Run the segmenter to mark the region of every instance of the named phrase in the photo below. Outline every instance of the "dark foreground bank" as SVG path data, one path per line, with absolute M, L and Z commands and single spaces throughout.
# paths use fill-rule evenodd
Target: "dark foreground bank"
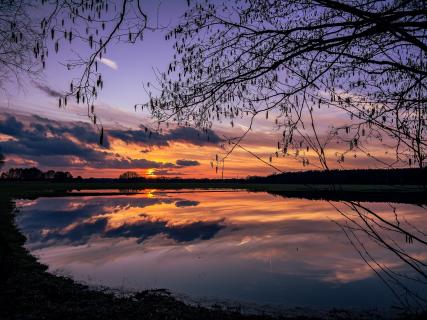
M 131 296 L 120 297 L 111 293 L 93 290 L 68 278 L 48 274 L 46 266 L 42 265 L 24 248 L 25 238 L 16 228 L 14 224 L 14 217 L 16 212 L 12 198 L 35 198 L 46 193 L 40 189 L 36 190 L 21 190 L 20 195 L 4 189 L 0 196 L 0 319 L 134 319 L 272 319 L 273 316 L 263 315 L 246 315 L 237 310 L 226 310 L 219 308 L 208 308 L 186 304 L 178 300 L 164 291 L 143 291 Z M 279 319 L 382 319 L 383 317 L 375 312 L 354 313 L 343 310 L 333 310 L 320 314 L 302 311 L 297 315 L 293 312 L 288 315 L 274 316 Z M 396 317 L 403 319 L 425 319 L 426 315 L 416 315 L 405 313 L 401 310 L 396 310 Z M 63 192 L 57 192 L 58 196 Z

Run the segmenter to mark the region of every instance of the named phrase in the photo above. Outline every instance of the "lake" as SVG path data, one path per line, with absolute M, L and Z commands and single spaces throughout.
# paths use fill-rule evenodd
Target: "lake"
M 64 197 L 40 198 L 33 200 L 16 200 L 20 211 L 16 219 L 18 227 L 27 238 L 26 247 L 54 272 L 69 275 L 79 281 L 96 286 L 104 286 L 129 291 L 157 288 L 166 288 L 177 294 L 201 300 L 218 301 L 228 300 L 243 304 L 249 303 L 287 307 L 327 308 L 332 307 L 367 308 L 425 304 L 422 300 L 426 294 L 425 263 L 427 259 L 426 245 L 421 240 L 426 238 L 427 216 L 425 207 L 406 204 L 344 202 L 288 198 L 263 192 L 250 192 L 242 190 L 144 190 L 129 194 L 120 193 L 104 195 L 102 190 L 89 196 L 76 193 Z

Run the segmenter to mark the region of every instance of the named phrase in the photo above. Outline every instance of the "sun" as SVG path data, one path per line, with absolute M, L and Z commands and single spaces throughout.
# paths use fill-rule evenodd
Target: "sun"
M 153 169 L 147 169 L 146 174 L 146 176 L 151 177 L 155 177 L 155 170 Z

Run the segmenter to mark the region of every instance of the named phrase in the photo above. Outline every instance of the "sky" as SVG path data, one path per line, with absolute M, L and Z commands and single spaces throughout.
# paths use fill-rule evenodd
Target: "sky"
M 220 142 L 226 137 L 242 134 L 248 123 L 244 119 L 231 128 L 229 123 L 215 123 L 212 131 L 207 134 L 192 128 L 179 128 L 172 125 L 169 131 L 154 134 L 149 138 L 143 127 L 153 126 L 154 120 L 145 112 L 135 112 L 134 104 L 148 102 L 143 84 L 156 82 L 156 71 L 166 70 L 174 54 L 173 42 L 164 40 L 165 34 L 183 15 L 187 7 L 187 1 L 150 1 L 146 3 L 150 26 L 157 26 L 156 31 L 147 30 L 144 34 L 144 40 L 132 45 L 114 42 L 100 63 L 105 85 L 95 104 L 97 114 L 105 130 L 106 139 L 103 146 L 98 145 L 99 133 L 96 127 L 91 124 L 86 114 L 86 107 L 71 102 L 64 108 L 58 108 L 58 96 L 69 87 L 70 79 L 76 76 L 78 71 L 67 71 L 64 62 L 88 50 L 79 45 L 62 47 L 58 54 L 49 56 L 45 71 L 37 81 L 24 81 L 21 85 L 11 84 L 0 96 L 0 147 L 6 158 L 5 170 L 14 167 L 37 167 L 43 170 L 47 169 L 70 171 L 74 176 L 91 177 L 118 177 L 122 172 L 130 170 L 148 177 L 165 177 L 220 178 L 222 170 L 217 171 L 211 165 L 217 154 L 221 153 Z M 274 129 L 273 120 L 272 116 L 269 120 L 262 118 L 256 119 L 254 127 L 242 143 L 245 148 L 268 162 L 269 156 L 274 153 L 281 134 Z M 224 167 L 224 178 L 231 178 L 273 174 L 279 172 L 243 150 L 236 148 L 226 161 Z M 351 155 L 346 163 L 337 163 L 334 154 L 343 147 L 335 144 L 327 151 L 332 160 L 331 168 L 378 168 L 381 164 L 363 156 Z M 317 169 L 315 154 L 308 154 L 311 165 L 303 168 L 301 161 L 293 156 L 273 159 L 273 165 L 281 171 Z M 322 111 L 318 116 L 326 133 L 330 128 L 329 124 L 343 122 L 346 116 L 332 111 Z M 390 156 L 382 148 L 372 149 L 371 153 L 384 160 L 390 160 Z

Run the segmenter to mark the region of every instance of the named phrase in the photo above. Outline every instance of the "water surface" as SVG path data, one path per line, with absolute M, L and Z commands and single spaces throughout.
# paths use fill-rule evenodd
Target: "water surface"
M 71 196 L 18 201 L 21 211 L 17 219 L 18 226 L 27 237 L 27 248 L 54 272 L 64 273 L 86 283 L 130 290 L 164 288 L 196 298 L 225 299 L 247 303 L 270 304 L 288 307 L 300 306 L 321 307 L 384 307 L 400 304 L 406 290 L 390 280 L 387 275 L 387 269 L 406 276 L 399 278 L 403 285 L 415 293 L 422 294 L 426 286 L 419 282 L 426 280 L 384 243 L 390 243 L 422 263 L 427 261 L 427 255 L 424 244 L 406 238 L 387 224 L 396 225 L 422 236 L 427 230 L 427 216 L 424 207 L 405 204 L 363 203 L 355 209 L 353 203 L 320 201 L 281 197 L 262 192 L 223 190 L 151 190 L 128 195 L 118 195 Z M 415 281 L 405 279 L 411 276 Z

